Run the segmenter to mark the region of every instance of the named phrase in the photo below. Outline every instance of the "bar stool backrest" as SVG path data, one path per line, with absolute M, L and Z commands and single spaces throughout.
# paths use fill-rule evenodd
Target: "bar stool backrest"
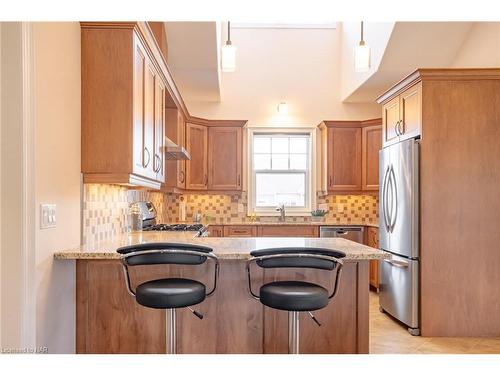
M 255 250 L 250 253 L 253 257 L 257 258 L 256 262 L 259 267 L 266 268 L 310 268 L 327 270 L 331 270 L 335 269 L 338 263 L 336 260 L 345 257 L 345 253 L 339 251 L 322 248 L 300 247 L 285 247 L 281 248 L 274 248 Z
M 121 247 L 116 251 L 123 255 L 123 261 L 129 266 L 149 265 L 168 264 L 191 265 L 202 265 L 207 259 L 207 254 L 213 251 L 211 248 L 205 246 L 190 244 L 164 243 L 148 243 Z

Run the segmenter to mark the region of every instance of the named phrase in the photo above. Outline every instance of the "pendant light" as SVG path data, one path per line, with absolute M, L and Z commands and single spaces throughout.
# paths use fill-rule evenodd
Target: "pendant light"
M 222 68 L 221 66 L 223 72 L 234 72 L 236 63 L 236 47 L 232 45 L 230 38 L 230 22 L 228 22 L 227 33 L 227 40 L 224 46 L 222 46 L 222 55 L 221 62 Z
M 361 39 L 359 43 L 355 48 L 355 72 L 367 72 L 370 68 L 370 47 L 365 44 L 363 37 L 363 22 L 361 22 Z

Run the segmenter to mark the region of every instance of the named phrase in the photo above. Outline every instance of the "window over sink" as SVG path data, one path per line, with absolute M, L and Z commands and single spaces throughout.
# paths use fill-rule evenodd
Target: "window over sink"
M 267 129 L 263 130 L 255 128 L 249 130 L 249 164 L 249 214 L 254 213 L 259 215 L 270 216 L 278 215 L 275 208 L 284 203 L 288 215 L 309 215 L 313 202 L 313 178 L 312 174 L 313 156 L 313 146 L 314 130 L 308 129 Z

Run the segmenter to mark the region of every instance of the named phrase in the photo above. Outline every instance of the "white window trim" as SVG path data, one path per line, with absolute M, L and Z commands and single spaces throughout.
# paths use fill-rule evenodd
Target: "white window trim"
M 273 134 L 277 133 L 290 134 L 307 134 L 309 137 L 309 152 L 310 154 L 308 159 L 309 165 L 306 184 L 306 208 L 298 208 L 288 207 L 286 210 L 286 216 L 309 216 L 316 205 L 316 172 L 317 168 L 316 141 L 316 128 L 283 128 L 279 127 L 273 128 L 253 127 L 248 129 L 247 134 L 247 153 L 248 167 L 247 171 L 248 191 L 248 196 L 247 215 L 249 216 L 255 213 L 259 216 L 278 216 L 281 214 L 274 209 L 258 209 L 256 212 L 255 199 L 255 180 L 253 164 L 253 138 L 255 133 L 262 134 L 268 133 Z

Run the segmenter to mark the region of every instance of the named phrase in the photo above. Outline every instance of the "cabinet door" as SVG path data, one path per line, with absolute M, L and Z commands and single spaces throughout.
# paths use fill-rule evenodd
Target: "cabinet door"
M 401 123 L 398 130 L 401 132 L 400 140 L 408 139 L 417 136 L 421 134 L 421 83 L 419 83 L 401 94 L 400 97 L 400 115 Z
M 147 159 L 145 156 L 144 140 L 145 122 L 145 79 L 147 62 L 146 61 L 147 56 L 145 51 L 137 36 L 134 36 L 134 72 L 133 95 L 134 114 L 133 125 L 133 173 L 143 176 L 147 176 Z
M 157 73 L 154 66 L 146 55 L 146 61 L 144 83 L 144 111 L 143 134 L 143 158 L 144 176 L 152 179 L 156 179 L 156 173 L 154 167 L 154 158 L 155 154 L 154 147 L 154 139 L 156 115 L 155 106 L 156 102 L 155 98 L 156 94 L 156 83 L 158 79 Z
M 223 226 L 215 225 L 209 225 L 208 229 L 209 235 L 209 237 L 223 237 L 224 233 L 223 232 Z
M 208 131 L 208 162 L 209 182 L 208 186 L 210 190 L 241 190 L 242 148 L 242 135 L 241 128 L 231 127 L 210 127 Z
M 379 260 L 370 260 L 369 275 L 369 284 L 373 287 L 377 289 L 379 288 Z M 378 241 L 378 229 L 374 227 L 368 227 L 367 232 L 367 245 L 374 248 L 379 248 Z
M 398 123 L 400 119 L 400 100 L 399 95 L 383 105 L 383 124 L 382 122 L 383 130 L 383 140 L 384 146 L 398 141 L 398 136 L 397 129 Z
M 164 145 L 165 123 L 165 84 L 159 75 L 157 74 L 155 84 L 155 111 L 154 134 L 154 149 L 153 166 L 156 176 L 156 180 L 160 182 L 165 182 L 165 160 Z
M 380 124 L 375 126 L 364 127 L 362 131 L 362 190 L 379 190 L 379 150 L 381 149 L 382 139 L 382 133 Z
M 204 126 L 187 123 L 186 128 L 186 141 L 187 149 L 191 156 L 191 160 L 186 161 L 186 189 L 201 190 L 206 190 L 208 185 L 207 162 L 208 155 L 207 154 L 207 128 Z
M 328 161 L 328 191 L 352 191 L 361 190 L 361 128 L 339 127 L 337 128 L 328 128 L 328 143 L 327 147 Z
M 178 111 L 177 120 L 177 143 L 179 146 L 186 147 L 186 125 L 184 117 L 181 111 Z M 186 160 L 178 160 L 177 163 L 177 187 L 182 188 L 186 188 Z

